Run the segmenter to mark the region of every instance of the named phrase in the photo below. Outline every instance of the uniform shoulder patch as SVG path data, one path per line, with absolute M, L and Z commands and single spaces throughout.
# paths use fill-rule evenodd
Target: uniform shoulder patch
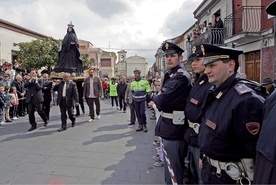
M 234 87 L 238 94 L 240 95 L 248 93 L 253 92 L 253 90 L 245 85 L 246 84 L 236 84 L 235 87 Z

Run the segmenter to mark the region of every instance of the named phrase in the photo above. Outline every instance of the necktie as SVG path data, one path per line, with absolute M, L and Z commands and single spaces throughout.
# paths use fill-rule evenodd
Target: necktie
M 67 84 L 65 81 L 63 88 L 62 96 L 65 97 L 66 96 L 66 92 Z

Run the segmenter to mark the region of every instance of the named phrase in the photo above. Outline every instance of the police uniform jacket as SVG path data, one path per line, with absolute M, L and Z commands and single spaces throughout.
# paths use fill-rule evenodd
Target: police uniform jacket
M 276 128 L 275 120 L 276 108 L 276 91 L 275 91 L 265 100 L 264 107 L 264 113 L 262 129 L 260 135 L 257 145 L 257 150 L 260 152 L 269 160 L 275 165 L 276 163 L 276 132 L 275 134 Z
M 204 74 L 195 80 L 195 81 L 188 97 L 185 109 L 185 115 L 187 119 L 191 122 L 200 124 L 202 120 L 202 107 L 204 103 L 206 97 L 207 91 L 211 88 L 212 84 L 208 82 L 208 78 L 206 74 Z M 195 133 L 194 129 L 189 127 L 187 131 L 185 133 L 185 141 L 190 145 L 196 147 L 198 147 L 198 135 L 199 134 Z
M 185 74 L 186 71 L 179 66 L 177 66 L 165 74 L 164 79 L 162 86 L 161 93 L 153 97 L 153 100 L 158 110 L 168 113 L 172 113 L 174 111 L 183 111 L 183 115 L 187 98 L 191 89 L 191 83 L 189 78 Z M 175 140 L 184 139 L 184 133 L 187 127 L 187 122 L 183 125 L 175 125 L 171 119 L 160 116 L 155 129 L 155 133 L 156 135 L 168 140 Z
M 256 151 L 256 145 L 262 120 L 263 104 L 264 99 L 258 95 L 251 89 L 245 85 L 237 83 L 235 75 L 234 74 L 230 77 L 217 88 L 213 86 L 209 91 L 206 100 L 204 110 L 203 121 L 200 127 L 199 134 L 199 145 L 201 152 L 212 159 L 224 162 L 230 162 L 228 161 L 236 162 L 243 158 L 254 158 Z

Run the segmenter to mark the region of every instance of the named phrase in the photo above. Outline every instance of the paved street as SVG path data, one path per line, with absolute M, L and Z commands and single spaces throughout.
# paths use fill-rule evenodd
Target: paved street
M 27 117 L 21 117 L 17 120 L 0 127 L 0 184 L 164 184 L 163 168 L 157 168 L 153 166 L 154 161 L 152 158 L 156 153 L 153 145 L 155 120 L 149 120 L 150 112 L 148 108 L 148 124 L 149 130 L 147 133 L 134 131 L 137 126 L 128 126 L 129 120 L 129 110 L 125 113 L 119 112 L 111 108 L 110 99 L 101 101 L 102 111 L 100 120 L 96 120 L 91 123 L 86 122 L 89 118 L 87 114 L 88 108 L 85 101 L 86 114 L 77 117 L 76 127 L 72 128 L 70 120 L 67 131 L 61 132 L 56 132 L 60 126 L 60 115 L 58 106 L 52 107 L 50 121 L 47 127 L 43 127 L 43 122 L 36 113 L 38 129 L 31 132 L 26 132 L 30 127 Z

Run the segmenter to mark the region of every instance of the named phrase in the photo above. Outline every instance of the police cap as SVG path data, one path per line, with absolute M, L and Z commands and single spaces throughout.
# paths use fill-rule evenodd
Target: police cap
M 276 1 L 274 1 L 268 5 L 266 9 L 266 11 L 268 14 L 276 16 Z
M 172 54 L 176 53 L 180 55 L 185 51 L 178 46 L 170 42 L 165 42 L 162 47 L 162 49 L 165 53 L 166 54 Z
M 199 44 L 201 45 L 196 45 L 192 47 L 192 53 L 190 57 L 188 58 L 191 59 L 200 57 L 204 57 L 204 61 L 203 63 L 204 65 L 212 63 L 220 59 L 232 59 L 236 61 L 238 61 L 238 59 L 239 55 L 243 53 L 242 51 L 227 47 L 222 47 L 210 44 Z
M 203 56 L 204 50 L 204 48 L 203 50 L 205 44 L 200 44 L 202 45 L 196 45 L 192 47 L 192 53 L 189 57 L 188 60 L 190 60 L 190 61 L 196 58 L 205 57 Z

